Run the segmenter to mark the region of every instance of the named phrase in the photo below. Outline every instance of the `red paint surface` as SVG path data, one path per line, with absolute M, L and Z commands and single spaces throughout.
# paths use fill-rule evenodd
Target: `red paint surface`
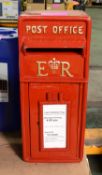
M 54 16 L 54 13 L 50 15 L 46 12 L 40 14 L 36 12 L 35 15 L 28 14 L 22 15 L 19 19 L 19 56 L 20 78 L 21 100 L 21 109 L 22 127 L 23 149 L 23 160 L 31 162 L 77 162 L 81 160 L 83 156 L 84 136 L 86 116 L 87 88 L 88 81 L 89 63 L 90 42 L 91 28 L 91 21 L 89 17 L 84 13 L 80 12 L 70 12 L 60 15 Z M 42 105 L 44 104 L 67 104 L 68 108 L 67 119 L 67 138 L 66 142 L 67 144 L 66 148 L 56 149 L 43 149 L 43 126 Z M 68 76 L 65 74 L 62 78 L 61 73 L 61 64 L 59 65 L 59 69 L 53 73 L 47 64 L 53 59 L 51 58 L 55 58 L 61 62 L 65 61 L 70 63 L 70 67 L 69 71 L 73 74 L 73 77 Z M 52 27 L 55 26 L 83 26 L 83 34 L 67 34 L 67 35 L 62 32 L 60 34 L 56 34 L 52 33 Z M 42 33 L 40 34 L 36 33 L 26 32 L 25 27 L 26 25 L 35 26 L 39 25 L 42 26 L 49 26 L 46 34 Z M 40 77 L 37 75 L 38 69 L 37 65 L 37 61 L 45 61 L 43 74 L 48 74 L 48 76 L 44 76 Z M 29 52 L 29 48 L 32 48 L 31 52 Z

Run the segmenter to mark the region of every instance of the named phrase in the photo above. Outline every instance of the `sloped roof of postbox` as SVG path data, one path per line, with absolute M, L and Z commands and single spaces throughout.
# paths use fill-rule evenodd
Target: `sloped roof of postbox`
M 77 19 L 75 18 L 82 19 L 86 19 L 90 20 L 91 19 L 90 16 L 87 15 L 84 11 L 76 10 L 71 10 L 69 11 L 26 11 L 21 14 L 19 18 L 26 17 L 24 18 L 28 18 L 31 17 L 29 18 L 41 17 L 39 18 L 44 17 L 49 17 L 53 18 L 51 17 L 55 18 L 57 17 L 64 18 L 62 17 L 66 18 L 70 18 L 73 19 L 71 18 Z
M 44 48 L 48 47 L 50 48 L 54 47 L 63 48 L 61 47 L 68 48 L 82 48 L 86 45 L 86 41 L 90 42 L 91 28 L 91 19 L 85 12 L 81 11 L 77 11 L 73 10 L 74 11 L 28 11 L 23 13 L 19 18 L 19 36 L 20 44 L 25 43 L 30 47 L 39 48 Z

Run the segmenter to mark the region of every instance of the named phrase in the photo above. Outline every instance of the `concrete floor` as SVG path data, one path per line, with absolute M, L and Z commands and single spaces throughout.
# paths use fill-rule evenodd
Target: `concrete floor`
M 86 11 L 92 18 L 92 34 L 91 45 L 90 64 L 90 69 L 91 67 L 90 74 L 89 84 L 88 95 L 88 100 L 87 119 L 87 128 L 102 128 L 102 8 L 87 8 Z M 102 155 L 98 156 L 88 156 L 88 158 L 92 175 L 102 175 Z
M 91 48 L 91 54 L 90 59 L 91 57 L 90 64 L 92 66 L 97 66 L 102 67 L 102 8 L 87 8 L 86 11 L 92 18 L 92 33 Z
M 87 119 L 87 128 L 102 128 L 102 8 L 87 8 L 86 11 L 92 18 L 92 34 L 91 45 L 90 64 L 91 69 L 90 72 L 89 86 L 88 95 L 88 100 Z M 88 156 L 88 158 L 92 175 L 102 175 L 102 155 L 98 156 L 100 155 L 94 156 L 94 155 L 92 156 Z
M 71 164 L 65 163 L 59 163 L 61 164 L 55 163 L 28 163 L 23 161 L 22 159 L 21 140 L 19 139 L 19 135 L 3 133 L 0 133 L 0 175 L 90 175 L 90 170 L 89 166 L 88 161 L 85 156 L 84 156 L 82 161 L 79 163 L 69 163 Z
M 91 17 L 92 19 L 92 34 L 91 45 L 90 62 L 90 67 L 89 82 L 88 97 L 88 101 L 87 118 L 87 128 L 101 128 L 102 126 L 102 5 L 101 8 L 87 8 L 86 11 Z
M 89 79 L 88 94 L 88 100 L 87 115 L 87 128 L 102 128 L 102 70 L 100 69 L 90 69 L 89 75 Z
M 102 69 L 90 69 L 89 72 L 89 79 L 88 94 L 88 102 L 101 102 L 102 100 Z

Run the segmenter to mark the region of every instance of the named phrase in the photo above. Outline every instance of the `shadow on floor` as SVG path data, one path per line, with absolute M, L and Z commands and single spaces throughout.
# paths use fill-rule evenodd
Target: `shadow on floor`
M 22 148 L 21 139 L 21 135 L 20 131 L 16 132 L 3 132 L 2 135 L 6 141 L 6 145 L 9 145 L 15 153 L 18 157 L 19 156 L 20 159 L 22 159 Z
M 90 155 L 92 156 L 88 156 L 89 163 L 92 174 L 93 175 L 102 175 L 102 155 Z

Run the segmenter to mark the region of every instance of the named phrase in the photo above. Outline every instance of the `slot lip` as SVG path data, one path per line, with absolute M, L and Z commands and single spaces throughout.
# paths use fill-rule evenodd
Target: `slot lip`
M 59 52 L 59 53 L 63 52 L 64 54 L 64 52 L 73 53 L 73 52 L 78 54 L 83 55 L 83 48 L 29 48 L 25 46 L 23 49 L 23 52 L 26 53 L 32 53 L 41 52 L 39 53 L 44 52 L 49 52 L 47 53 L 52 52 Z
M 75 40 L 65 39 L 57 39 L 59 40 L 47 38 L 47 39 L 38 38 L 34 39 L 33 37 L 31 40 L 31 37 L 27 37 L 27 38 L 23 40 L 19 46 L 19 48 L 21 48 L 25 53 L 26 49 L 32 49 L 32 48 L 37 50 L 38 49 L 50 49 L 48 50 L 53 49 L 53 50 L 56 49 L 60 49 L 58 50 L 63 49 L 83 49 L 84 51 L 86 44 L 86 40 L 85 38 L 77 40 L 73 39 Z

